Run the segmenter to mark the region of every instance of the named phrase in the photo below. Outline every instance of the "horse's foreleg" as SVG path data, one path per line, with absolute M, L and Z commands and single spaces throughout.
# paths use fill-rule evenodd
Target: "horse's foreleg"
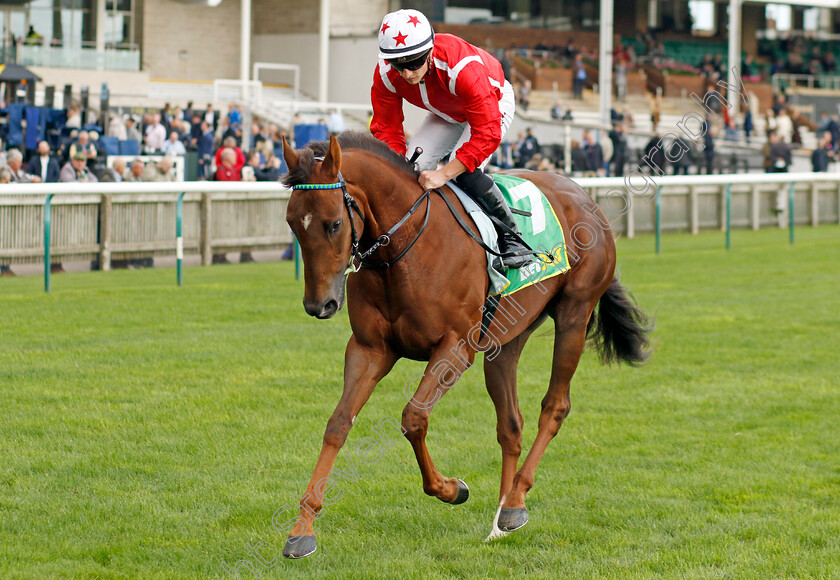
M 494 404 L 497 416 L 497 438 L 502 450 L 502 469 L 500 491 L 500 501 L 504 500 L 511 488 L 521 452 L 523 419 L 519 406 L 517 391 L 517 365 L 523 348 L 531 332 L 526 332 L 504 345 L 498 355 L 493 358 L 484 358 L 484 369 L 486 388 Z
M 444 340 L 439 348 L 432 355 L 417 389 L 404 409 L 402 417 L 402 425 L 406 436 L 414 450 L 422 476 L 424 492 L 447 503 L 460 504 L 468 499 L 469 491 L 464 482 L 454 478 L 444 478 L 434 465 L 425 443 L 429 417 L 433 407 L 474 361 L 475 351 L 464 345 L 466 341 L 462 341 L 460 351 L 457 337 L 449 341 Z
M 548 445 L 558 432 L 570 409 L 570 382 L 579 362 L 585 343 L 587 322 L 594 306 L 586 302 L 564 302 L 560 302 L 553 315 L 555 322 L 555 339 L 551 377 L 548 391 L 542 401 L 542 408 L 539 420 L 537 437 L 521 467 L 514 477 L 512 486 L 502 505 L 498 520 L 498 528 L 504 532 L 517 529 L 527 523 L 527 513 L 525 509 L 525 494 L 533 487 L 536 468 Z
M 300 502 L 300 513 L 292 530 L 283 552 L 284 557 L 300 558 L 315 552 L 316 544 L 313 523 L 323 506 L 324 495 L 328 492 L 331 486 L 329 476 L 338 454 L 345 442 L 356 416 L 367 401 L 378 382 L 390 371 L 397 359 L 396 355 L 387 347 L 373 348 L 360 345 L 353 335 L 348 343 L 345 356 L 344 387 L 342 395 L 333 414 L 328 421 L 323 439 L 322 446 L 311 480 Z

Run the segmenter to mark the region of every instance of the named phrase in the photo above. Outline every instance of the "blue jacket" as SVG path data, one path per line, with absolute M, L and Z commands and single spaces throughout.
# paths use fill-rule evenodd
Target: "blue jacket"
M 208 130 L 201 137 L 198 142 L 197 152 L 200 160 L 206 157 L 212 157 L 214 153 L 214 136 L 212 131 Z

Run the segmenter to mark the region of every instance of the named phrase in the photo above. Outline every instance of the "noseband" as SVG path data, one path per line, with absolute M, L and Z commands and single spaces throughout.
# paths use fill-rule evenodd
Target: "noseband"
M 353 214 L 354 210 L 364 222 L 364 216 L 355 200 L 348 192 L 345 181 L 340 171 L 337 176 L 339 182 L 331 184 L 301 184 L 292 186 L 294 190 L 314 190 L 341 189 L 343 193 L 343 200 L 349 216 L 351 225 L 351 256 L 345 274 L 355 273 L 361 269 L 389 268 L 406 255 L 419 239 L 427 225 L 430 213 L 430 191 L 426 191 L 413 205 L 409 211 L 386 233 L 382 235 L 364 252 L 359 251 L 360 240 L 357 233 Z M 426 210 L 423 224 L 413 241 L 394 259 L 377 263 L 368 263 L 364 260 L 378 249 L 390 245 L 391 237 L 416 211 L 420 206 L 425 198 L 426 202 Z M 358 260 L 358 267 L 354 262 Z

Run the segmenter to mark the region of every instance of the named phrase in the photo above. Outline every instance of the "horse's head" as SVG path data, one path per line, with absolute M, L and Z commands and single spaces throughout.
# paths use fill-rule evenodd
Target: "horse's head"
M 297 189 L 293 191 L 287 209 L 287 222 L 299 242 L 304 263 L 305 292 L 303 302 L 306 312 L 310 315 L 322 319 L 330 318 L 343 306 L 345 295 L 346 270 L 350 261 L 352 237 L 351 218 L 345 205 L 342 188 L 336 187 L 324 189 Z M 333 136 L 322 162 L 317 161 L 310 150 L 305 150 L 299 155 L 284 141 L 284 157 L 290 172 L 287 182 L 330 185 L 338 183 L 341 158 L 341 149 Z M 361 235 L 362 222 L 356 214 L 356 227 Z

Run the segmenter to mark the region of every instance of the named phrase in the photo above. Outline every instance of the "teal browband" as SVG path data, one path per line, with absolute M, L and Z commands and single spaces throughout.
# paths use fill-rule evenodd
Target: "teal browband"
M 295 190 L 321 190 L 341 188 L 345 187 L 345 182 L 342 180 L 337 183 L 331 184 L 302 184 L 294 185 L 293 188 Z

